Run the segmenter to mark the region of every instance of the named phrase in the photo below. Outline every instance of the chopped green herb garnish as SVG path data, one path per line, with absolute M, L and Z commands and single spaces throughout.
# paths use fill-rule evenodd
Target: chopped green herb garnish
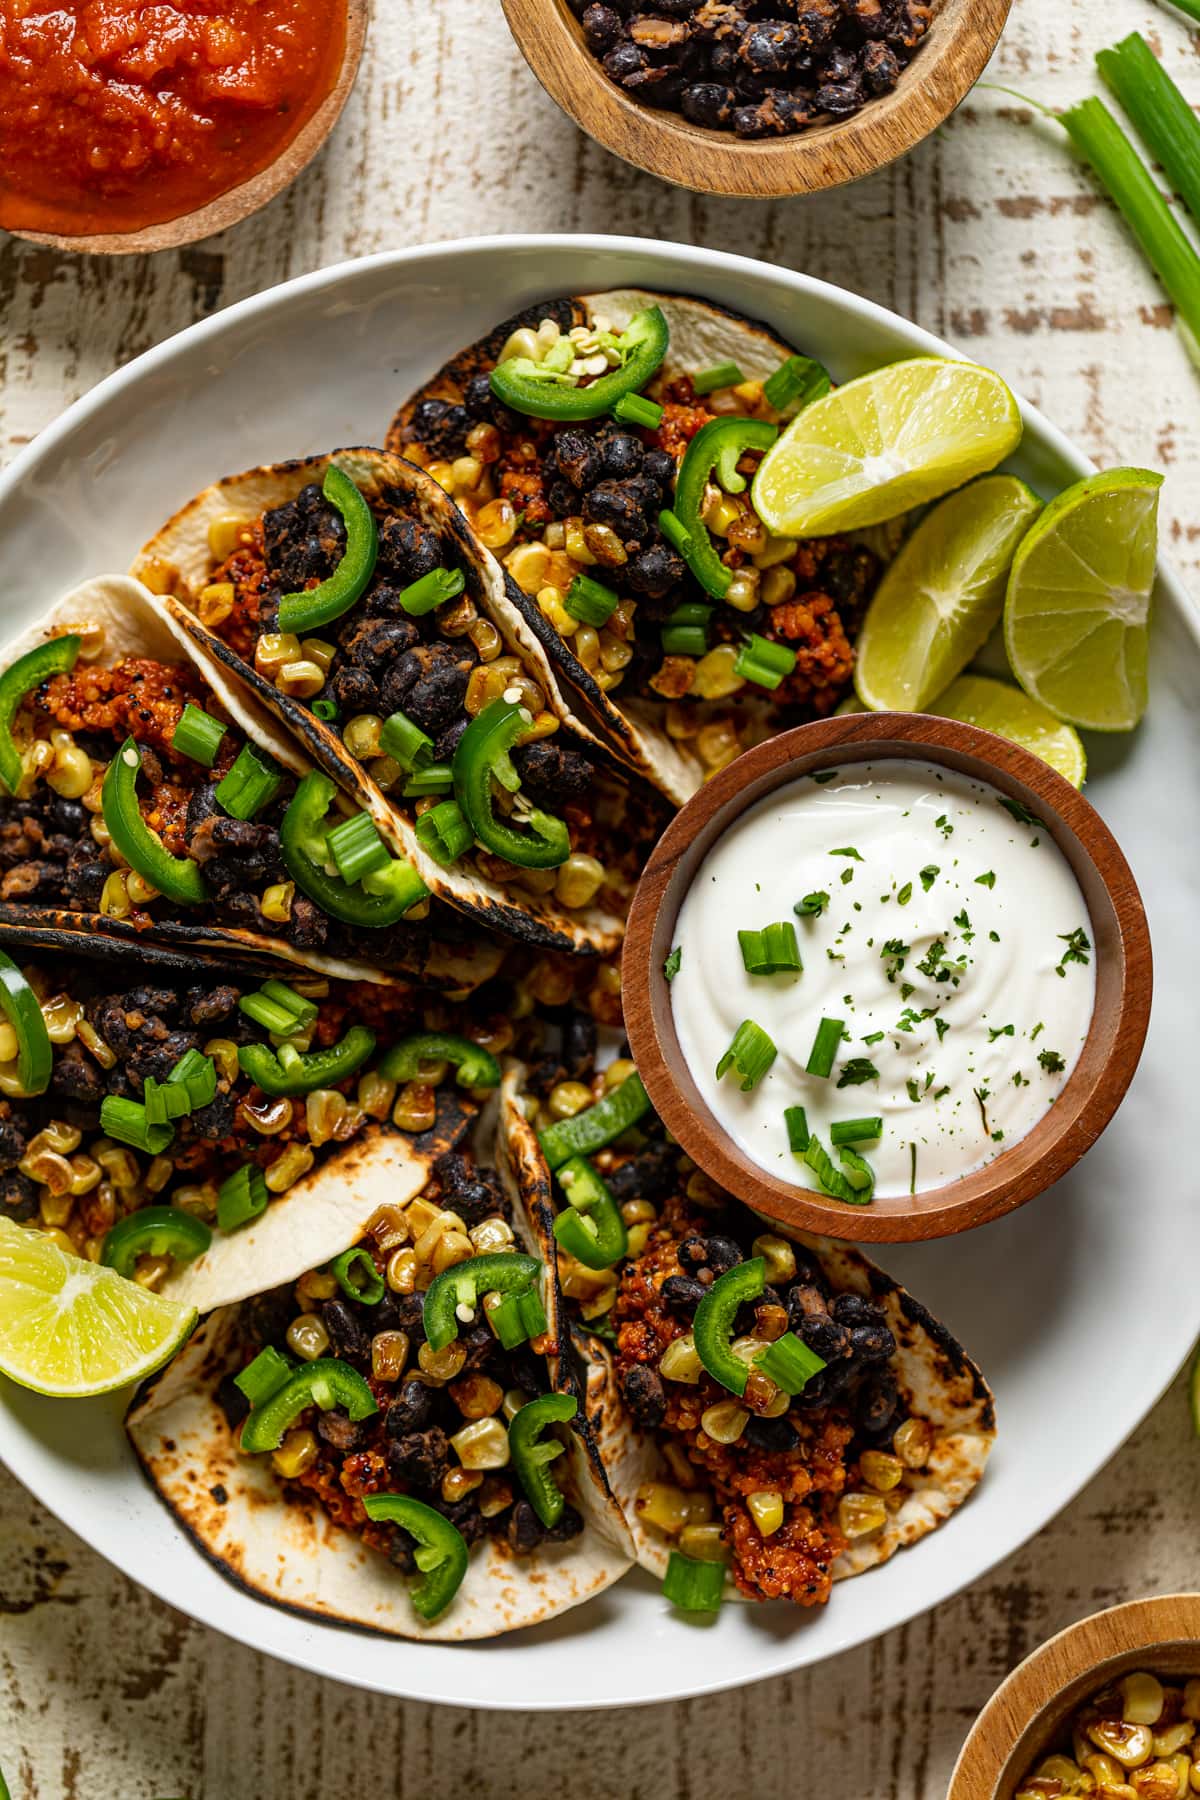
M 1011 1023 L 999 1028 L 988 1028 L 989 1043 L 994 1042 L 1002 1036 L 1015 1037 L 1015 1026 Z
M 998 799 L 1000 804 L 1008 811 L 1015 821 L 1031 826 L 1044 827 L 1044 821 L 1030 812 L 1020 802 L 999 794 Z
M 917 1081 L 910 1077 L 906 1082 L 906 1088 L 910 1101 L 915 1103 L 919 1101 L 921 1097 L 921 1093 Z
M 861 1085 L 871 1080 L 878 1079 L 879 1072 L 868 1058 L 852 1058 L 843 1066 L 836 1084 L 837 1088 Z
M 853 879 L 853 869 L 847 868 L 841 873 L 840 880 L 843 885 L 850 883 Z
M 816 891 L 807 895 L 793 907 L 793 912 L 799 917 L 813 917 L 821 915 L 829 905 L 830 895 L 823 891 Z
M 812 780 L 819 784 L 824 784 L 837 777 L 838 770 L 826 770 L 813 773 Z
M 675 946 L 664 961 L 663 968 L 664 977 L 668 982 L 672 981 L 680 969 L 682 957 L 681 946 Z
M 994 871 L 988 871 L 975 878 L 975 884 L 984 886 L 990 889 L 994 888 L 996 877 Z
M 863 1037 L 861 1041 L 865 1044 L 870 1045 L 883 1041 L 885 1034 L 883 1031 L 877 1031 Z
M 927 864 L 918 872 L 924 891 L 929 891 L 940 872 L 940 865 Z
M 908 904 L 912 895 L 912 882 L 904 884 L 898 892 L 896 897 L 899 905 L 904 906 Z
M 852 847 L 833 848 L 829 853 L 832 856 L 846 857 L 859 862 L 864 860 L 856 848 Z
M 1065 1060 L 1056 1050 L 1046 1049 L 1039 1053 L 1037 1060 L 1045 1072 L 1049 1074 L 1056 1074 L 1064 1072 L 1066 1067 Z
M 1066 972 L 1065 965 L 1070 962 L 1076 962 L 1087 966 L 1090 960 L 1091 943 L 1085 932 L 1081 927 L 1067 934 L 1058 934 L 1060 940 L 1068 944 L 1055 971 L 1061 977 L 1065 977 Z
M 943 1040 L 945 1035 L 950 1030 L 950 1025 L 949 1021 L 941 1017 L 935 1018 L 935 1028 L 938 1036 L 939 1042 Z
M 937 828 L 941 831 L 944 837 L 948 839 L 953 834 L 954 828 L 953 824 L 949 821 L 947 815 L 944 814 L 939 816 L 935 823 Z M 915 1145 L 914 1148 L 914 1158 L 915 1156 Z
M 1045 1030 L 1044 1022 L 1039 1021 L 1031 1031 L 1029 1035 L 1031 1043 Z

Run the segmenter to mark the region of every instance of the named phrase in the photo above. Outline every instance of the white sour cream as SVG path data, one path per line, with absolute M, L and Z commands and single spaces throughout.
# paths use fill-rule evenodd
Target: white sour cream
M 750 810 L 720 838 L 701 865 L 681 909 L 674 940 L 681 957 L 670 988 L 675 1024 L 688 1066 L 711 1111 L 748 1156 L 764 1170 L 802 1186 L 820 1186 L 803 1160 L 789 1149 L 784 1108 L 803 1105 L 809 1127 L 840 1167 L 828 1133 L 833 1122 L 877 1115 L 882 1137 L 856 1146 L 873 1168 L 880 1197 L 928 1190 L 979 1168 L 1030 1131 L 1061 1091 L 1086 1039 L 1095 993 L 1093 933 L 1082 891 L 1047 830 L 1015 817 L 997 790 L 933 765 L 886 760 L 788 784 Z M 746 972 L 737 933 L 782 921 L 794 924 L 804 972 L 754 976 Z M 718 1082 L 715 1068 L 744 1020 L 754 1020 L 778 1048 L 775 1062 L 753 1090 L 744 1094 L 734 1069 Z M 828 1079 L 805 1071 L 822 1018 L 843 1021 L 844 1034 Z M 819 913 L 798 918 L 794 906 L 811 894 L 829 896 Z

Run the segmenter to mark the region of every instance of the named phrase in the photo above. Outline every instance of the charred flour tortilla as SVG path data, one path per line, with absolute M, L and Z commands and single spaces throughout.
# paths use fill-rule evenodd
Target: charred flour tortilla
M 417 1364 L 422 1296 L 387 1294 L 376 1311 L 336 1298 L 312 1316 L 327 1320 L 331 1353 L 374 1368 L 365 1333 L 402 1328 L 412 1337 L 408 1368 L 392 1382 L 374 1384 L 381 1411 L 357 1426 L 342 1411 L 310 1415 L 313 1441 L 285 1480 L 271 1455 L 248 1456 L 238 1449 L 239 1410 L 232 1380 L 296 1306 L 286 1292 L 212 1315 L 186 1348 L 135 1404 L 126 1423 L 135 1450 L 154 1488 L 194 1542 L 230 1579 L 256 1595 L 294 1611 L 395 1637 L 450 1641 L 486 1638 L 547 1620 L 604 1590 L 633 1563 L 631 1538 L 604 1482 L 587 1422 L 565 1430 L 566 1453 L 553 1466 L 568 1503 L 559 1525 L 547 1531 L 528 1504 L 511 1467 L 497 1470 L 449 1502 L 442 1484 L 459 1463 L 448 1439 L 477 1412 L 471 1396 L 486 1382 L 532 1395 L 551 1388 L 551 1369 L 529 1346 L 503 1352 L 485 1324 L 470 1333 L 473 1375 L 437 1388 L 422 1384 Z M 369 1492 L 404 1492 L 443 1511 L 471 1547 L 467 1573 L 447 1610 L 430 1622 L 422 1621 L 410 1602 L 411 1542 L 399 1528 L 368 1524 L 356 1497 Z M 442 1201 L 462 1206 L 453 1186 L 465 1177 L 486 1193 L 490 1174 L 458 1157 Z M 517 1211 L 518 1241 L 539 1243 L 531 1221 Z M 553 1284 L 545 1283 L 544 1303 L 555 1331 Z
M 49 640 L 74 632 L 83 639 L 75 667 L 27 695 L 13 726 L 19 744 L 39 740 L 48 754 L 92 757 L 93 791 L 80 798 L 64 795 L 51 786 L 49 766 L 24 783 L 18 798 L 0 790 L 0 933 L 35 947 L 81 936 L 119 941 L 133 955 L 145 943 L 219 960 L 284 963 L 351 980 L 416 980 L 463 992 L 494 976 L 504 955 L 497 942 L 464 933 L 454 913 L 371 934 L 339 926 L 302 895 L 293 895 L 287 922 L 268 920 L 258 902 L 271 884 L 287 881 L 279 859 L 278 828 L 290 794 L 312 766 L 286 730 L 219 671 L 201 665 L 188 637 L 136 580 L 117 576 L 96 578 L 70 593 L 0 656 L 2 669 Z M 143 758 L 140 808 L 162 819 L 170 812 L 181 849 L 203 844 L 209 872 L 221 876 L 209 903 L 184 907 L 154 893 L 126 897 L 119 912 L 104 901 L 107 878 L 125 868 L 99 836 L 98 780 L 128 734 L 152 751 L 160 779 L 158 792 L 147 800 L 150 766 Z M 241 743 L 254 743 L 286 777 L 275 799 L 249 822 L 230 819 L 212 797 L 215 783 Z M 214 769 L 171 752 L 166 741 L 186 701 L 228 725 Z
M 995 1436 L 994 1408 L 988 1384 L 951 1335 L 905 1290 L 848 1245 L 788 1232 L 704 1187 L 705 1205 L 684 1197 L 690 1167 L 651 1114 L 640 1119 L 632 1148 L 601 1149 L 592 1161 L 619 1206 L 635 1199 L 655 1216 L 629 1227 L 628 1255 L 611 1268 L 591 1272 L 560 1249 L 555 1262 L 561 1288 L 604 1322 L 604 1339 L 564 1299 L 558 1342 L 562 1384 L 584 1398 L 610 1485 L 633 1531 L 639 1562 L 661 1576 L 674 1548 L 699 1557 L 721 1553 L 730 1560 L 729 1589 L 752 1599 L 789 1598 L 804 1606 L 823 1603 L 833 1582 L 881 1563 L 946 1520 L 980 1479 Z M 791 1401 L 756 1371 L 743 1403 L 707 1373 L 690 1347 L 697 1303 L 718 1276 L 758 1255 L 767 1259 L 762 1296 L 739 1309 L 733 1335 L 773 1342 L 789 1330 L 825 1365 Z M 513 1066 L 501 1086 L 501 1119 L 507 1129 L 510 1191 L 523 1193 L 549 1242 L 560 1197 L 537 1138 L 534 1072 Z M 778 1495 L 780 1515 L 761 1533 L 755 1507 Z
M 532 943 L 575 951 L 608 952 L 621 940 L 625 902 L 639 871 L 631 855 L 612 853 L 613 834 L 594 815 L 603 778 L 585 753 L 587 740 L 556 729 L 559 722 L 576 727 L 540 642 L 503 594 L 503 578 L 438 484 L 422 471 L 378 450 L 354 449 L 250 471 L 218 482 L 182 509 L 140 553 L 134 572 L 175 587 L 159 604 L 189 637 L 196 653 L 297 734 L 311 758 L 348 789 L 371 816 L 385 841 L 416 868 L 430 889 L 474 921 Z M 536 714 L 542 735 L 512 753 L 526 800 L 569 825 L 572 859 L 601 848 L 610 859 L 592 882 L 592 897 L 577 905 L 552 871 L 517 868 L 474 842 L 448 866 L 429 855 L 416 830 L 421 801 L 404 797 L 405 773 L 379 744 L 379 727 L 400 712 L 433 740 L 435 762 L 448 763 L 470 718 L 488 701 L 513 693 Z M 379 531 L 379 560 L 365 593 L 345 613 L 296 643 L 297 655 L 316 638 L 327 678 L 305 698 L 284 690 L 294 679 L 270 659 L 278 654 L 278 603 L 284 591 L 303 592 L 331 575 L 345 550 L 344 526 L 320 490 L 332 462 L 370 503 Z M 401 602 L 411 584 L 441 569 L 463 576 L 464 593 L 413 617 Z M 210 546 L 210 531 L 245 524 L 234 551 L 219 562 Z M 337 707 L 337 720 L 322 719 L 312 707 L 323 699 Z M 618 783 L 607 777 L 609 807 L 619 804 Z
M 767 732 L 831 711 L 849 687 L 852 656 L 847 636 L 868 596 L 876 568 L 871 553 L 836 538 L 799 546 L 772 539 L 770 570 L 753 564 L 768 542 L 743 493 L 715 529 L 714 547 L 740 576 L 743 592 L 713 608 L 709 645 L 732 647 L 714 660 L 664 651 L 660 636 L 664 621 L 683 603 L 713 603 L 658 525 L 659 511 L 674 506 L 678 467 L 691 437 L 719 412 L 779 424 L 798 408 L 795 400 L 775 411 L 762 397 L 762 385 L 795 352 L 760 324 L 689 297 L 625 289 L 599 294 L 554 298 L 526 309 L 453 358 L 402 407 L 389 431 L 388 448 L 435 469 L 506 572 L 505 595 L 577 698 L 578 710 L 625 764 L 650 779 L 676 804 L 684 803 L 712 770 Z M 620 424 L 610 417 L 565 426 L 511 413 L 492 396 L 487 380 L 498 361 L 540 331 L 580 334 L 580 355 L 594 349 L 597 323 L 619 333 L 652 305 L 664 314 L 671 335 L 664 363 L 640 391 L 667 410 L 656 430 Z M 796 651 L 796 669 L 773 694 L 731 676 L 733 648 L 752 632 Z M 578 573 L 600 581 L 619 596 L 619 606 L 597 638 L 565 614 L 561 600 Z M 701 397 L 692 390 L 693 377 L 733 362 L 746 385 Z M 549 562 L 522 553 L 536 543 L 549 548 Z M 476 455 L 491 458 L 478 481 L 469 460 Z M 571 553 L 598 526 L 584 560 Z M 468 486 L 456 480 L 465 453 Z M 511 513 L 502 520 L 497 507 L 507 499 Z

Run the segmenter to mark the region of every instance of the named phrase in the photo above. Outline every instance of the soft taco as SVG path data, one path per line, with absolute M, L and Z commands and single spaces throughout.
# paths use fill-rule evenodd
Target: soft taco
M 409 989 L 304 976 L 293 982 L 248 980 L 238 968 L 177 967 L 168 953 L 152 950 L 145 970 L 116 972 L 108 955 L 28 958 L 23 939 L 0 957 L 0 1215 L 51 1232 L 61 1244 L 204 1312 L 263 1291 L 351 1248 L 383 1203 L 401 1206 L 424 1190 L 434 1166 L 468 1134 L 501 1077 L 493 1051 L 512 1041 L 510 990 L 500 983 L 473 994 L 469 1011 Z
M 632 1529 L 641 1565 L 668 1578 L 668 1592 L 683 1607 L 713 1607 L 724 1589 L 743 1598 L 823 1605 L 835 1581 L 876 1566 L 933 1530 L 963 1503 L 982 1475 L 996 1433 L 992 1395 L 977 1366 L 918 1301 L 850 1246 L 786 1231 L 719 1193 L 662 1133 L 632 1067 L 617 1064 L 617 1081 L 596 1077 L 597 1103 L 565 1121 L 549 1116 L 528 1084 L 502 1088 L 524 1171 L 521 1185 L 549 1205 L 552 1164 L 560 1208 L 553 1225 L 560 1285 L 575 1319 L 589 1415 L 614 1492 Z
M 506 599 L 539 640 L 585 718 L 621 760 L 681 805 L 711 772 L 772 730 L 832 712 L 850 688 L 853 636 L 878 574 L 873 552 L 842 537 L 800 543 L 771 536 L 750 505 L 749 477 L 784 421 L 830 386 L 827 373 L 760 325 L 698 299 L 628 289 L 552 299 L 525 309 L 448 362 L 401 408 L 388 435 L 388 448 L 430 469 L 506 572 Z
M 536 944 L 596 953 L 616 946 L 638 868 L 636 844 L 650 842 L 652 818 L 574 730 L 543 648 L 503 596 L 504 580 L 437 483 L 422 471 L 379 450 L 351 449 L 222 479 L 185 506 L 142 551 L 134 572 L 163 593 L 160 605 L 210 664 L 239 682 L 259 706 L 294 730 L 310 756 L 354 795 L 393 850 L 412 864 L 430 890 L 476 921 Z
M 134 1406 L 127 1425 L 135 1449 L 156 1491 L 208 1557 L 240 1586 L 294 1611 L 394 1636 L 450 1641 L 483 1638 L 550 1619 L 610 1586 L 633 1564 L 631 1539 L 605 1479 L 588 1423 L 573 1399 L 556 1391 L 547 1351 L 556 1342 L 556 1293 L 532 1219 L 510 1209 L 490 1168 L 459 1151 L 442 1157 L 424 1193 L 406 1206 L 389 1202 L 370 1222 L 355 1257 L 252 1302 L 216 1313 Z
M 247 695 L 198 660 L 187 636 L 141 585 L 127 577 L 104 577 L 78 587 L 0 657 L 0 931 L 41 944 L 78 937 L 157 945 L 216 958 L 270 959 L 349 979 L 414 980 L 463 992 L 496 974 L 504 954 L 499 942 L 468 930 L 449 908 L 439 913 L 414 869 L 385 851 L 368 819 L 304 755 L 299 745 Z M 348 864 L 342 874 L 329 841 L 336 827 L 375 838 L 379 852 L 365 875 Z

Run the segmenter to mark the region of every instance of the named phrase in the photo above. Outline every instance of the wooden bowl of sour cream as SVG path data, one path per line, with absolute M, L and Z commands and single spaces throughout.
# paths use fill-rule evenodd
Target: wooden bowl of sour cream
M 1051 767 L 1010 741 L 959 722 L 908 713 L 838 716 L 773 737 L 719 772 L 677 815 L 654 850 L 634 896 L 623 957 L 624 1016 L 631 1049 L 651 1100 L 671 1133 L 709 1178 L 759 1211 L 793 1228 L 859 1241 L 919 1240 L 955 1234 L 1013 1211 L 1064 1175 L 1104 1130 L 1125 1094 L 1142 1053 L 1152 1000 L 1151 947 L 1143 903 L 1121 849 L 1094 808 Z M 882 1138 L 854 1147 L 891 1171 L 865 1206 L 829 1197 L 788 1145 L 783 1108 L 804 1100 L 812 1128 L 838 1163 L 830 1122 L 883 1115 Z M 718 1081 L 709 1063 L 727 1047 L 735 1024 L 772 1006 L 777 1061 L 747 1097 L 735 1068 Z M 766 914 L 794 924 L 807 973 L 744 977 L 737 933 L 767 923 Z M 843 790 L 859 825 L 821 825 L 831 840 L 815 860 L 808 819 L 789 811 L 802 792 L 837 800 Z M 961 805 L 933 818 L 900 807 L 915 765 Z M 794 1074 L 816 1050 L 816 1027 L 834 1007 L 846 1027 L 833 1070 Z M 666 968 L 676 946 L 686 960 L 688 931 L 697 939 L 677 1018 Z M 921 1061 L 906 1030 L 935 1020 L 937 1050 Z M 825 892 L 824 918 L 791 917 L 794 902 Z M 896 1173 L 897 1136 L 907 1132 L 910 1179 Z M 794 1007 L 778 1009 L 779 980 L 793 983 Z M 1084 982 L 1095 982 L 1091 1011 L 1077 1003 Z M 891 818 L 891 837 L 871 839 L 883 813 Z

